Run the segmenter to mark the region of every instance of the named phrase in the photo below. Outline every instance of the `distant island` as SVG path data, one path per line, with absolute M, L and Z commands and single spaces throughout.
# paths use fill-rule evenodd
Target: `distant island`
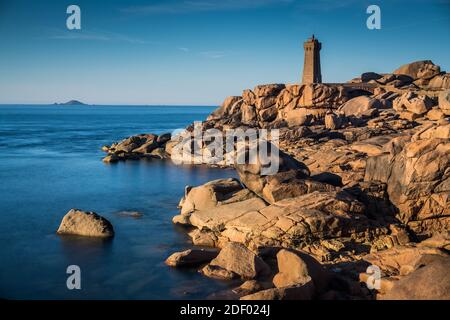
M 84 103 L 77 100 L 70 100 L 70 101 L 63 103 L 53 103 L 56 105 L 88 105 Z

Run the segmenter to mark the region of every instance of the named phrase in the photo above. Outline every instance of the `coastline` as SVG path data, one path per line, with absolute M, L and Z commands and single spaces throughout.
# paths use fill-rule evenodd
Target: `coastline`
M 221 131 L 237 128 L 275 129 L 280 131 L 279 146 L 284 165 L 274 176 L 261 174 L 262 167 L 234 166 L 240 178 L 216 180 L 199 186 L 187 186 L 180 204 L 180 213 L 172 221 L 186 226 L 195 248 L 169 256 L 167 264 L 177 267 L 188 265 L 198 269 L 207 277 L 223 279 L 241 279 L 243 285 L 226 293 L 225 297 L 235 299 L 352 299 L 444 298 L 449 292 L 424 290 L 421 281 L 412 286 L 409 278 L 424 272 L 436 279 L 442 276 L 441 270 L 449 263 L 449 202 L 448 177 L 450 134 L 448 83 L 444 81 L 448 75 L 433 71 L 423 79 L 414 74 L 401 78 L 391 74 L 363 76 L 353 81 L 368 82 L 374 86 L 373 93 L 336 84 L 285 85 L 281 84 L 263 85 L 244 91 L 241 97 L 231 96 L 202 123 L 204 132 L 211 128 Z M 181 141 L 167 136 L 160 142 L 158 136 L 149 134 L 131 137 L 104 148 L 108 155 L 105 162 L 154 158 L 170 158 L 174 146 Z M 378 286 L 370 286 L 371 266 L 376 266 L 381 275 Z M 201 155 L 209 146 L 203 143 L 199 155 L 193 154 L 193 162 L 202 163 Z M 437 70 L 429 61 L 419 61 L 422 69 Z M 436 77 L 441 77 L 441 88 L 427 87 L 429 83 L 437 83 Z M 217 248 L 213 250 L 198 250 L 196 246 Z M 303 270 L 301 275 L 289 272 L 297 268 Z M 195 130 L 192 124 L 185 130 L 191 134 Z M 426 264 L 425 272 L 417 267 Z M 412 69 L 403 65 L 402 70 Z M 213 164 L 222 167 L 223 162 Z

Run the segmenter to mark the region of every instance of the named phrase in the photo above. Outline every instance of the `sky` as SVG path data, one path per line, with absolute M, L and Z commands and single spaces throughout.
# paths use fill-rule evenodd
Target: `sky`
M 379 1 L 349 0 L 334 1 L 328 0 L 305 1 L 287 0 L 170 0 L 163 1 L 121 0 L 98 1 L 90 0 L 53 1 L 46 0 L 0 0 L 0 104 L 30 103 L 45 104 L 76 99 L 91 104 L 168 105 L 219 105 L 228 95 L 240 95 L 244 89 L 267 83 L 295 83 L 300 81 L 303 64 L 303 42 L 314 33 L 322 44 L 321 57 L 323 82 L 344 82 L 368 71 L 383 73 L 391 72 L 403 64 L 418 60 L 430 59 L 444 70 L 450 71 L 450 0 L 401 0 Z M 68 30 L 66 26 L 67 7 L 74 4 L 81 8 L 81 30 Z M 373 3 L 381 8 L 381 30 L 369 30 L 365 24 L 369 14 L 365 10 Z

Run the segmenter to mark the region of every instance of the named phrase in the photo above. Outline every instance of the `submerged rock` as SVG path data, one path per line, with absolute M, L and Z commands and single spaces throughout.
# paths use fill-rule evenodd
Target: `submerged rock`
M 140 218 L 143 216 L 143 213 L 138 211 L 120 211 L 116 213 L 118 214 L 117 215 L 125 217 Z
M 180 252 L 173 253 L 171 256 L 166 259 L 165 263 L 170 266 L 175 267 L 189 267 L 198 266 L 209 262 L 213 259 L 218 255 L 218 251 L 216 250 L 193 249 L 190 249 Z

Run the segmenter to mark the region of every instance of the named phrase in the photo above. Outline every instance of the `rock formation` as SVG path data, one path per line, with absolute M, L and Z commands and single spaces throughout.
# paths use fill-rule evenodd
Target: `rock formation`
M 214 165 L 235 167 L 240 179 L 220 179 L 198 186 L 188 186 L 180 203 L 180 214 L 173 218 L 173 222 L 191 228 L 188 233 L 194 245 L 221 248 L 219 255 L 201 269 L 204 275 L 225 279 L 239 278 L 247 281 L 233 291 L 233 298 L 252 299 L 448 299 L 449 278 L 444 274 L 449 262 L 450 196 L 450 76 L 430 61 L 426 60 L 405 65 L 389 74 L 368 72 L 344 84 L 305 83 L 300 85 L 270 84 L 244 90 L 241 96 L 228 97 L 202 124 L 202 130 L 215 129 L 221 132 L 231 129 L 279 129 L 280 166 L 276 174 L 264 174 L 260 159 L 254 164 L 215 162 Z M 104 149 L 109 153 L 105 161 L 155 157 L 155 149 L 160 157 L 169 157 L 181 140 L 175 136 L 138 135 Z M 370 276 L 366 269 L 370 264 L 381 268 L 381 287 L 371 288 L 365 283 Z M 194 163 L 212 165 L 202 156 L 208 149 L 210 142 L 201 141 Z M 196 126 L 190 125 L 185 131 L 194 132 Z
M 71 209 L 63 218 L 59 227 L 57 231 L 58 234 L 66 234 L 83 236 L 92 237 L 100 237 L 105 238 L 114 236 L 114 232 L 112 224 L 107 220 L 94 212 L 87 212 L 76 209 Z
M 116 143 L 114 143 L 110 146 L 103 146 L 101 149 L 109 154 L 102 160 L 106 163 L 113 163 L 121 160 L 147 158 L 147 159 L 156 158 L 162 159 L 167 157 L 166 144 L 171 138 L 170 133 L 159 135 L 150 134 L 144 134 L 133 136 Z
M 218 252 L 215 250 L 193 249 L 189 249 L 181 252 L 176 252 L 166 259 L 165 263 L 170 266 L 175 267 L 193 267 L 201 265 L 209 262 L 217 256 Z

